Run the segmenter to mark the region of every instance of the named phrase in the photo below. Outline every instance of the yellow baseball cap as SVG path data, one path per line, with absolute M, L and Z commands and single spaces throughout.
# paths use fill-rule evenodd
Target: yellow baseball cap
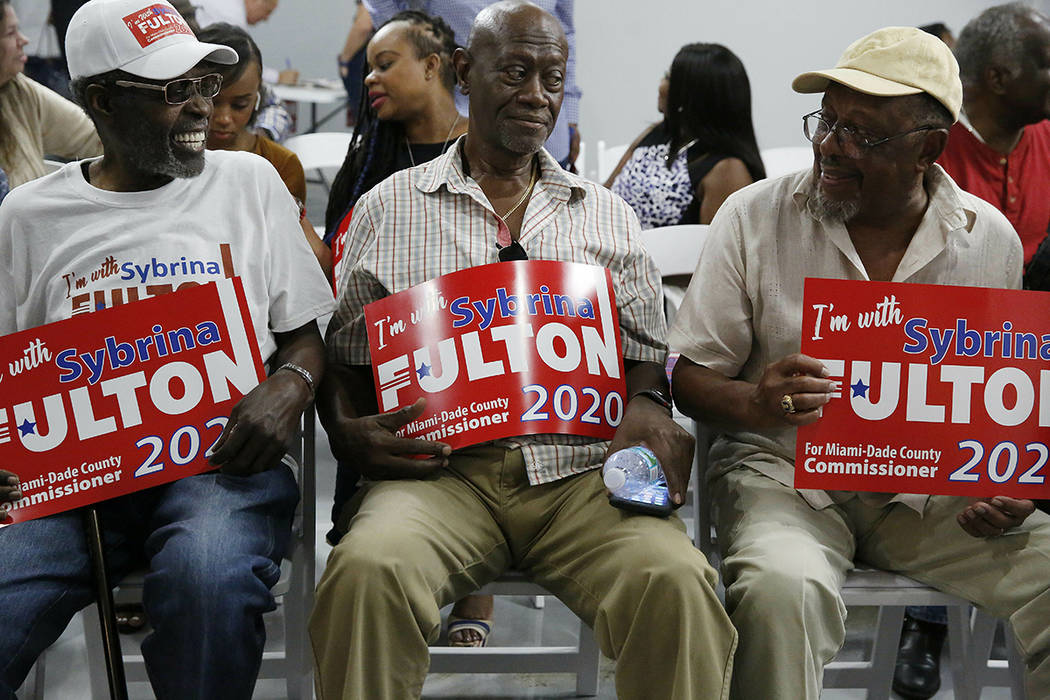
M 938 38 L 914 27 L 887 27 L 878 30 L 852 43 L 845 51 L 834 68 L 804 73 L 793 79 L 792 88 L 798 93 L 823 93 L 830 82 L 835 82 L 862 93 L 878 96 L 897 96 L 927 93 L 946 107 L 954 119 L 958 119 L 962 101 L 962 89 L 957 62 L 950 49 Z

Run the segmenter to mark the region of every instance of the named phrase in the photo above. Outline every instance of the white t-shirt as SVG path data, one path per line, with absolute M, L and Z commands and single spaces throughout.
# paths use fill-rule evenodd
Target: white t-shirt
M 261 157 L 245 152 L 207 151 L 205 171 L 195 178 L 177 179 L 157 189 L 141 192 L 110 192 L 93 187 L 84 178 L 81 163 L 72 163 L 53 173 L 11 191 L 0 208 L 0 336 L 133 300 L 170 292 L 186 281 L 204 283 L 235 275 L 241 277 L 263 360 L 276 350 L 274 333 L 291 331 L 331 311 L 334 306 L 332 291 L 301 230 L 297 206 L 274 168 Z

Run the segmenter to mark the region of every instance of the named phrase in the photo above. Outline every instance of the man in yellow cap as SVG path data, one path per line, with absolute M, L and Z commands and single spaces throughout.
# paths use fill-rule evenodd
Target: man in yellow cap
M 1027 657 L 1029 691 L 1042 698 L 1050 684 L 1050 517 L 1035 512 L 1031 501 L 1000 497 L 975 502 L 956 497 L 794 490 L 795 428 L 818 420 L 835 387 L 821 361 L 800 354 L 803 279 L 813 277 L 1016 288 L 1020 285 L 1022 253 L 1018 237 L 1000 211 L 960 189 L 936 163 L 959 112 L 962 93 L 956 60 L 942 41 L 917 29 L 893 27 L 876 31 L 849 46 L 834 69 L 802 74 L 792 84 L 797 92 L 822 94 L 820 108 L 804 117 L 804 134 L 814 147 L 814 168 L 751 186 L 729 197 L 714 219 L 700 264 L 668 338 L 671 348 L 682 353 L 673 377 L 675 401 L 683 411 L 724 431 L 712 448 L 710 477 L 727 586 L 726 603 L 740 636 L 735 665 L 751 672 L 734 674 L 732 696 L 741 700 L 819 698 L 823 668 L 843 643 L 845 611 L 839 589 L 855 560 L 908 575 L 967 598 L 1012 622 Z

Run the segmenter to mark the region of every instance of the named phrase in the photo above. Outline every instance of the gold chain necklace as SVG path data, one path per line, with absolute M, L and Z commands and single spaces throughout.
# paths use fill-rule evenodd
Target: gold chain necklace
M 536 180 L 538 168 L 534 162 L 533 164 L 532 173 L 528 187 L 525 190 L 522 195 L 513 207 L 502 215 L 500 218 L 504 220 L 520 207 L 527 199 L 533 190 Z
M 447 148 L 449 139 L 460 119 L 460 115 L 457 113 L 446 135 L 441 153 L 443 156 Z M 411 164 L 414 168 L 416 165 L 410 143 L 405 135 L 404 140 Z

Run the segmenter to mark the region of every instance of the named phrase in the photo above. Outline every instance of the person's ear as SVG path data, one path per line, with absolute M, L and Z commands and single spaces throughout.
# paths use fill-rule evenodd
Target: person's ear
M 916 166 L 916 169 L 922 172 L 927 172 L 940 156 L 947 144 L 948 140 L 948 128 L 937 128 L 925 132 Z
M 93 114 L 108 118 L 114 114 L 113 96 L 106 87 L 98 84 L 89 84 L 85 91 L 85 99 L 86 105 Z
M 1007 92 L 1007 84 L 1012 76 L 1011 72 L 1003 66 L 995 64 L 988 64 L 982 71 L 982 78 L 986 87 L 991 93 L 1001 96 Z
M 425 78 L 429 80 L 435 76 L 440 76 L 441 63 L 441 59 L 439 55 L 433 52 L 424 59 Z
M 452 60 L 460 90 L 465 95 L 469 94 L 469 72 L 473 62 L 472 57 L 468 50 L 463 48 L 457 48 L 453 54 Z

